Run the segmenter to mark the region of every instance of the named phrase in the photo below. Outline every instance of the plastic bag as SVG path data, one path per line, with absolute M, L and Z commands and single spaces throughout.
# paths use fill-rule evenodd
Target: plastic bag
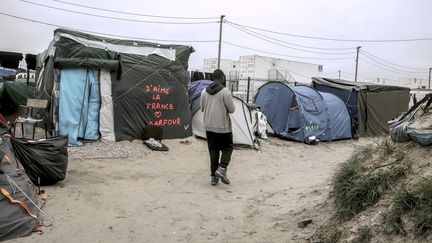
M 58 137 L 49 139 L 37 141 L 27 141 L 20 139 L 11 138 L 11 143 L 15 154 L 23 166 L 29 177 L 34 184 L 38 185 L 38 178 L 40 178 L 40 185 L 51 185 L 65 179 L 67 170 L 68 160 L 67 148 L 68 138 Z
M 257 115 L 258 125 L 258 129 L 257 134 L 258 132 L 258 137 L 264 139 L 268 139 L 266 132 L 267 130 L 267 119 L 265 115 L 261 112 L 258 112 Z

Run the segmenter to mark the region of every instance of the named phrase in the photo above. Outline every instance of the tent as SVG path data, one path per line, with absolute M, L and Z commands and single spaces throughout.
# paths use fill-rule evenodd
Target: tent
M 392 121 L 390 127 L 390 135 L 393 141 L 398 142 L 405 142 L 411 140 L 424 146 L 428 146 L 432 144 L 432 106 L 431 108 L 432 100 L 432 93 L 424 95 L 425 97 L 415 104 L 409 111 L 399 118 Z
M 389 128 L 388 121 L 397 118 L 403 112 L 408 111 L 409 101 L 409 95 L 410 89 L 405 87 L 391 86 L 370 83 L 360 82 L 354 82 L 337 79 L 319 78 L 316 77 L 312 78 L 312 86 L 318 91 L 331 93 L 339 97 L 346 105 L 356 125 L 357 133 L 363 135 L 375 136 L 389 133 Z
M 230 115 L 232 125 L 233 135 L 233 144 L 238 145 L 255 146 L 255 137 L 252 130 L 252 126 L 251 122 L 252 118 L 249 110 L 245 103 L 241 100 L 233 96 L 233 100 L 235 107 L 235 112 Z M 192 126 L 193 134 L 198 137 L 206 138 L 206 133 L 204 127 L 203 120 L 204 114 L 200 108 L 200 99 L 202 91 L 209 85 L 214 81 L 208 80 L 202 80 L 198 81 L 194 81 L 188 88 L 189 100 L 191 104 L 192 122 Z
M 69 135 L 69 143 L 73 145 L 80 145 L 78 138 L 95 140 L 100 138 L 111 141 L 142 139 L 144 128 L 148 126 L 159 126 L 163 128 L 163 138 L 181 138 L 193 135 L 190 127 L 191 117 L 187 99 L 187 86 L 189 79 L 187 70 L 189 56 L 194 51 L 192 47 L 179 45 L 168 45 L 132 40 L 123 40 L 93 35 L 85 33 L 63 29 L 56 29 L 54 33 L 54 38 L 46 51 L 37 57 L 37 99 L 49 99 L 49 108 L 46 115 L 49 127 L 61 135 Z
M 261 109 L 276 134 L 284 138 L 291 139 L 302 142 L 304 142 L 308 137 L 313 136 L 323 141 L 327 141 L 351 138 L 351 120 L 347 108 L 340 99 L 331 94 L 318 92 L 307 86 L 298 86 L 290 87 L 285 84 L 278 82 L 269 82 L 260 87 L 255 97 L 255 105 Z
M 30 235 L 38 225 L 38 210 L 36 206 L 40 201 L 36 197 L 35 188 L 23 168 L 19 160 L 15 157 L 8 137 L 7 136 L 0 140 L 0 223 L 0 241 L 18 238 L 24 236 Z

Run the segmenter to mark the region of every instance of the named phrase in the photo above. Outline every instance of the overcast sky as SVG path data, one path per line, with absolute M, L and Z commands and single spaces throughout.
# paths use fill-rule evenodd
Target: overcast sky
M 218 16 L 225 14 L 227 21 L 234 23 L 282 33 L 333 39 L 366 40 L 384 40 L 429 38 L 430 40 L 402 42 L 366 42 L 352 41 L 348 42 L 303 38 L 250 29 L 248 34 L 230 24 L 224 23 L 223 30 L 222 58 L 235 60 L 244 55 L 260 55 L 319 64 L 324 66 L 323 73 L 330 77 L 336 77 L 339 69 L 342 73 L 342 78 L 353 79 L 355 68 L 355 47 L 360 46 L 365 53 L 359 56 L 359 80 L 381 78 L 397 79 L 403 77 L 428 78 L 428 68 L 432 66 L 432 0 L 426 0 L 246 0 L 220 0 L 216 1 L 198 0 L 154 0 L 150 1 L 138 0 L 60 0 L 0 0 L 0 13 L 34 20 L 48 24 L 104 33 L 152 39 L 175 40 L 166 43 L 192 45 L 196 51 L 190 58 L 190 69 L 203 69 L 203 58 L 217 57 L 218 42 L 195 42 L 205 40 L 218 40 L 219 34 Z M 53 37 L 53 31 L 56 27 L 28 21 L 0 14 L 0 50 L 27 53 L 38 53 L 44 50 Z M 110 17 L 148 21 L 183 22 L 212 22 L 205 24 L 159 24 L 110 19 L 63 11 L 36 5 L 32 3 Z M 69 2 L 93 7 L 147 15 L 198 17 L 217 17 L 213 19 L 174 19 L 154 18 L 109 12 L 71 5 L 63 2 Z M 336 48 L 352 48 L 345 50 L 327 50 Z M 181 40 L 193 42 L 178 42 Z

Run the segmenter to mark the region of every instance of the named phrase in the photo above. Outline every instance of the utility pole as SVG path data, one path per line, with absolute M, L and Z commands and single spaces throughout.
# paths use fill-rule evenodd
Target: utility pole
M 217 66 L 218 70 L 220 68 L 220 64 L 221 50 L 222 33 L 223 20 L 225 16 L 226 15 L 221 15 L 220 18 L 220 22 L 219 37 L 218 54 L 218 59 Z
M 339 76 L 339 81 L 341 78 L 341 71 L 339 70 L 338 72 Z
M 359 53 L 361 46 L 359 46 L 355 49 L 357 49 L 356 54 L 356 61 L 355 76 L 355 82 L 357 82 L 358 66 L 359 57 Z
M 248 77 L 247 85 L 247 89 L 246 104 L 250 103 L 249 102 L 249 96 L 250 82 L 250 77 Z
M 432 68 L 429 68 L 429 80 L 428 89 L 430 89 L 431 80 L 431 76 Z

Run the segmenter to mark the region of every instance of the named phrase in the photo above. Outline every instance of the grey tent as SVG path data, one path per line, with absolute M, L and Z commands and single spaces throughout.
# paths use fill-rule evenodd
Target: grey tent
M 341 99 L 347 107 L 355 123 L 358 135 L 364 135 L 375 136 L 389 133 L 389 126 L 388 121 L 396 118 L 402 113 L 408 111 L 409 101 L 409 95 L 410 89 L 405 87 L 383 85 L 363 82 L 355 82 L 337 79 L 332 79 L 317 77 L 312 78 L 312 84 L 315 89 L 322 92 L 332 93 Z
M 253 128 L 252 121 L 252 116 L 250 111 L 246 104 L 240 98 L 233 97 L 233 102 L 235 106 L 235 112 L 229 115 L 232 123 L 233 137 L 233 141 L 234 145 L 243 145 L 253 147 L 255 148 L 256 143 L 256 139 L 252 129 Z M 200 110 L 200 100 L 202 91 L 209 85 L 214 81 L 208 80 L 199 80 L 191 83 L 188 88 L 189 99 L 191 104 L 192 121 L 192 125 L 193 133 L 196 137 L 206 138 L 206 134 L 203 122 L 204 113 Z
M 7 136 L 0 140 L 0 241 L 12 239 L 30 235 L 38 225 L 38 211 L 35 205 L 39 204 L 39 199 L 36 198 L 35 188 L 27 175 L 18 159 L 14 155 L 9 138 Z

